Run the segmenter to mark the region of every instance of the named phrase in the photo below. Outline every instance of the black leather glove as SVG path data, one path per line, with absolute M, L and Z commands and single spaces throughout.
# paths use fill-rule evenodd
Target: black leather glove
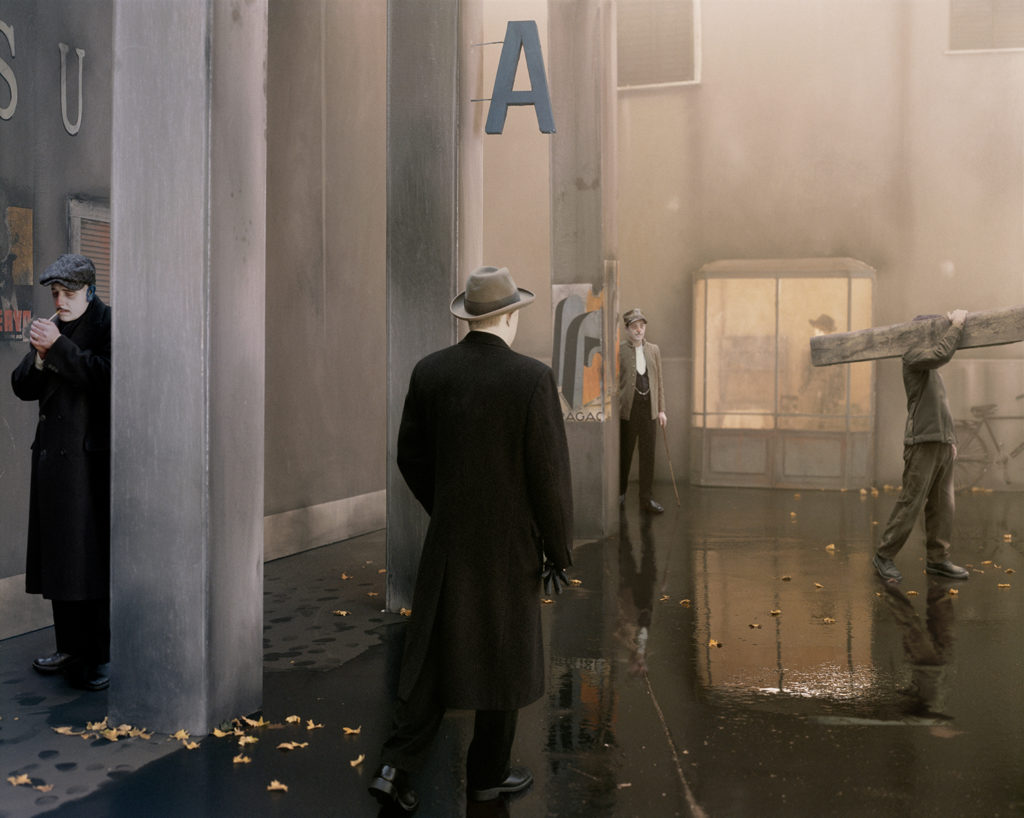
M 564 569 L 558 568 L 550 561 L 546 561 L 543 566 L 542 573 L 543 586 L 545 595 L 551 595 L 552 586 L 555 594 L 560 594 L 563 587 L 569 585 L 569 580 Z

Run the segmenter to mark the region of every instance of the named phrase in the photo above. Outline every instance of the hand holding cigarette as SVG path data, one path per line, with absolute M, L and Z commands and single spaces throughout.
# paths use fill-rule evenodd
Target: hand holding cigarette
M 61 334 L 54 321 L 59 313 L 55 313 L 48 319 L 36 319 L 31 323 L 29 338 L 31 344 L 39 354 L 41 358 L 45 358 L 46 353 Z

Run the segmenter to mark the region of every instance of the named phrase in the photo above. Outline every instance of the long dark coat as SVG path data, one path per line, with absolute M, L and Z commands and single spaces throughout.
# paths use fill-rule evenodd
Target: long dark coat
M 109 594 L 111 310 L 95 296 L 80 319 L 67 325 L 58 324 L 62 333 L 45 356 L 42 370 L 35 368 L 36 351 L 32 348 L 12 373 L 12 388 L 19 399 L 39 402 L 39 417 L 32 449 L 32 461 L 26 577 L 26 591 L 63 601 L 106 598 Z
M 407 699 L 425 661 L 440 668 L 442 705 L 462 709 L 513 710 L 526 705 L 543 695 L 544 675 L 539 595 L 543 555 L 561 568 L 571 565 L 572 509 L 571 479 L 565 431 L 553 373 L 545 364 L 514 352 L 496 335 L 471 331 L 462 342 L 423 358 L 414 369 L 404 407 L 398 441 L 398 466 L 415 496 L 431 516 L 418 571 L 398 694 Z

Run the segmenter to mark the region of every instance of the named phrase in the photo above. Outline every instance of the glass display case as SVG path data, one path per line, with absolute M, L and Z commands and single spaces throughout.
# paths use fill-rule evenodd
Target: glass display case
M 691 482 L 700 485 L 843 489 L 868 486 L 873 472 L 874 432 L 874 362 L 815 367 L 809 362 L 811 336 L 871 327 L 875 271 L 868 264 L 849 258 L 810 258 L 802 259 L 724 260 L 708 263 L 696 274 L 694 300 L 694 363 Z

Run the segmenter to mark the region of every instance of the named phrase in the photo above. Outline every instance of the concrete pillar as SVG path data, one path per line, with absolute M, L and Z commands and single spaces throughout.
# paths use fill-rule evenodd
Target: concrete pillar
M 114 278 L 112 596 L 112 650 L 111 719 L 163 731 L 205 732 L 221 721 L 260 708 L 262 691 L 262 582 L 266 165 L 266 116 L 267 0 L 238 3 L 222 0 L 115 0 L 114 29 L 112 217 Z
M 420 357 L 457 341 L 457 322 L 447 309 L 469 269 L 480 264 L 482 118 L 468 102 L 465 73 L 481 60 L 476 51 L 467 52 L 482 18 L 481 0 L 388 0 L 387 226 L 388 405 L 387 494 L 387 603 L 390 611 L 412 606 L 412 594 L 427 517 L 405 484 L 395 462 L 397 434 L 411 370 Z
M 616 99 L 614 38 L 615 6 L 611 0 L 549 0 L 548 45 L 549 82 L 557 132 L 551 139 L 551 228 L 553 304 L 569 290 L 582 294 L 580 300 L 594 315 L 584 328 L 582 312 L 575 316 L 579 332 L 574 339 L 556 324 L 554 371 L 564 371 L 558 359 L 576 346 L 580 351 L 579 362 L 601 368 L 602 395 L 585 406 L 574 401 L 575 419 L 566 423 L 573 475 L 576 536 L 599 537 L 610 533 L 618 512 L 618 414 L 614 398 L 617 349 L 618 275 L 615 212 L 616 184 Z M 564 375 L 560 380 L 564 397 L 575 391 Z

